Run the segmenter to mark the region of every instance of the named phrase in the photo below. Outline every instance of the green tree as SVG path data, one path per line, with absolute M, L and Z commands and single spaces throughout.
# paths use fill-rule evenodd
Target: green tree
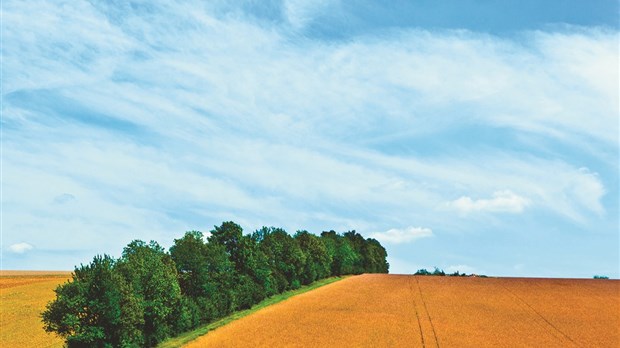
M 385 249 L 377 240 L 370 238 L 366 239 L 364 254 L 364 266 L 365 272 L 372 273 L 388 273 L 389 269 L 389 264 L 387 261 L 387 253 Z
M 259 247 L 256 240 L 249 236 L 244 236 L 242 228 L 235 223 L 228 221 L 212 230 L 209 239 L 209 244 L 216 244 L 224 246 L 230 260 L 235 265 L 235 272 L 233 276 L 233 286 L 231 287 L 234 298 L 233 305 L 234 309 L 247 308 L 266 297 L 275 293 L 274 279 L 265 254 Z
M 322 232 L 321 237 L 328 250 L 328 252 L 332 257 L 333 261 L 331 267 L 331 274 L 334 276 L 339 276 L 347 274 L 354 274 L 354 267 L 360 256 L 354 249 L 349 240 L 333 231 Z
M 306 231 L 297 231 L 295 238 L 306 257 L 306 261 L 301 276 L 302 284 L 309 284 L 316 280 L 325 278 L 330 276 L 332 259 L 328 252 L 327 248 L 321 238 Z
M 182 238 L 174 240 L 174 244 L 169 249 L 170 255 L 176 266 L 177 271 L 181 288 L 184 295 L 195 298 L 205 296 L 207 288 L 205 285 L 209 282 L 210 274 L 207 256 L 207 247 L 203 240 L 203 234 L 198 231 L 188 231 Z
M 237 265 L 241 266 L 240 258 L 242 238 L 243 236 L 243 229 L 237 224 L 231 221 L 223 222 L 221 226 L 215 226 L 208 238 L 209 243 L 223 245 L 231 260 L 237 268 Z
M 134 240 L 125 247 L 121 258 L 117 266 L 119 271 L 132 287 L 134 297 L 143 309 L 143 323 L 140 328 L 145 346 L 153 346 L 177 332 L 178 327 L 176 323 L 178 313 L 176 309 L 181 307 L 181 292 L 177 277 L 176 267 L 173 261 L 160 245 L 153 241 L 148 244 L 139 240 Z
M 362 235 L 358 233 L 354 230 L 343 233 L 343 237 L 348 241 L 356 256 L 353 258 L 352 273 L 355 274 L 360 274 L 365 272 L 369 272 L 366 266 L 368 263 L 367 257 L 368 258 L 366 245 L 366 241 Z
M 108 347 L 140 345 L 142 341 L 142 337 L 136 327 L 141 324 L 141 318 L 139 314 L 139 307 L 132 297 L 130 286 L 115 271 L 116 261 L 108 256 L 95 256 L 90 265 L 82 265 L 75 270 L 70 281 L 56 288 L 56 299 L 49 303 L 42 315 L 45 331 L 54 332 L 65 338 L 69 347 Z
M 338 269 L 337 275 L 351 274 L 355 274 L 356 271 L 355 266 L 358 262 L 360 255 L 357 253 L 355 251 L 349 240 L 345 238 L 339 238 L 337 241 L 337 245 L 335 261 L 336 261 Z
M 202 233 L 198 231 L 188 231 L 181 239 L 176 239 L 170 249 L 170 255 L 176 266 L 181 291 L 184 296 L 177 314 L 179 318 L 177 330 L 186 330 L 207 322 L 227 313 L 230 300 L 223 300 L 219 297 L 213 295 L 218 293 L 219 286 L 218 281 L 223 281 L 221 274 L 231 272 L 232 266 L 225 251 L 223 246 L 208 245 L 204 242 Z
M 248 276 L 253 283 L 254 290 L 252 296 L 252 302 L 257 303 L 264 298 L 272 295 L 276 293 L 275 285 L 275 280 L 272 275 L 272 271 L 269 265 L 268 257 L 260 247 L 259 243 L 251 236 L 242 236 L 238 258 L 240 263 L 237 269 L 239 274 Z
M 303 271 L 306 256 L 301 249 L 297 241 L 282 229 L 272 227 L 270 228 L 264 227 L 254 233 L 253 238 L 260 241 L 260 247 L 267 257 L 273 275 L 275 279 L 277 293 L 285 290 L 298 288 L 301 284 L 301 275 Z

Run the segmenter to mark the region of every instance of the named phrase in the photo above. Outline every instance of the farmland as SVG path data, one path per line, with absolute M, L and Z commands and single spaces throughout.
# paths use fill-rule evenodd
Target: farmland
M 620 282 L 616 280 L 508 278 L 443 277 L 366 274 L 347 278 L 267 307 L 212 331 L 190 343 L 185 347 L 210 347 L 286 346 L 309 347 L 317 346 L 400 347 L 487 347 L 510 346 L 581 347 L 617 347 L 620 342 Z M 3 271 L 0 275 L 0 294 L 2 309 L 0 347 L 61 347 L 63 343 L 57 336 L 43 332 L 39 315 L 47 302 L 55 297 L 53 289 L 69 277 L 69 272 L 17 272 Z
M 616 280 L 448 277 L 427 277 L 396 275 L 363 275 L 349 278 L 287 300 L 217 329 L 190 343 L 185 347 L 312 346 L 410 347 L 472 347 L 523 346 L 567 347 L 617 347 L 620 342 L 620 282 Z
M 70 277 L 70 272 L 30 271 L 0 271 L 0 304 L 1 308 L 0 325 L 0 347 L 63 347 L 63 340 L 54 335 L 45 332 L 40 318 L 40 313 L 45 307 L 46 303 L 55 297 L 53 290 L 60 284 L 66 281 Z

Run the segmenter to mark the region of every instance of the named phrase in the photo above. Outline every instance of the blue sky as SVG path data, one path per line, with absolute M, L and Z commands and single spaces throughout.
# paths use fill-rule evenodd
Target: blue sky
M 599 273 L 619 278 L 619 161 L 618 1 L 390 1 L 239 1 L 185 2 L 151 1 L 3 1 L 2 16 L 2 265 L 3 269 L 70 269 L 102 252 L 117 256 L 131 239 L 156 240 L 167 247 L 189 229 L 208 231 L 225 220 L 237 221 L 248 233 L 264 225 L 313 231 L 354 229 L 385 244 L 393 273 L 411 273 L 424 266 L 502 276 L 589 277 Z

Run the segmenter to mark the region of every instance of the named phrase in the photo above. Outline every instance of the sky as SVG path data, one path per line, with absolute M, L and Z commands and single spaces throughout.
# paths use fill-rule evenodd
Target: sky
M 289 232 L 354 231 L 379 240 L 387 249 L 391 273 L 412 273 L 421 268 L 514 277 L 620 277 L 619 240 L 619 10 L 617 1 L 537 0 L 389 1 L 286 0 L 274 1 L 38 1 L 5 0 L 2 4 L 2 220 L 2 269 L 70 269 L 103 253 L 118 257 L 126 244 L 135 239 L 155 240 L 167 248 L 187 230 L 209 231 L 224 221 L 237 221 L 247 234 L 263 226 L 282 227 Z

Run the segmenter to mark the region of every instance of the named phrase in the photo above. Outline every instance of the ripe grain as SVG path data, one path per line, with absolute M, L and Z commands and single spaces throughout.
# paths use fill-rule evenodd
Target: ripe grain
M 620 343 L 620 281 L 614 280 L 452 277 L 429 277 L 394 275 L 362 275 L 349 278 L 292 298 L 217 329 L 190 343 L 186 347 L 498 347 L 618 347 Z
M 0 347 L 6 348 L 15 347 L 63 347 L 63 340 L 53 334 L 49 334 L 44 331 L 40 316 L 47 303 L 55 298 L 54 289 L 70 278 L 70 272 L 30 271 L 1 271 L 0 276 L 0 307 L 1 311 L 0 320 Z

